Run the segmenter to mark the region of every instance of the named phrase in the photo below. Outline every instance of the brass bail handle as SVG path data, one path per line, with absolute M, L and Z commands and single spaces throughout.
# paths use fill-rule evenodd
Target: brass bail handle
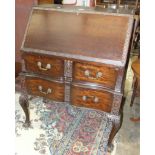
M 99 98 L 95 96 L 84 96 L 86 95 L 82 96 L 83 101 L 85 101 L 90 98 L 91 100 L 92 98 L 94 102 L 97 103 L 99 102 Z
M 85 70 L 84 74 L 86 74 L 84 75 L 91 79 L 98 79 L 102 77 L 103 75 L 103 73 L 102 72 L 98 72 L 96 73 L 96 77 L 92 77 L 89 70 Z
M 38 66 L 40 70 L 46 71 L 50 69 L 51 69 L 51 64 L 47 64 L 45 68 L 41 66 L 43 65 L 42 64 L 39 60 L 39 62 L 37 62 L 37 66 Z
M 43 91 L 43 87 L 42 86 L 38 86 L 38 89 L 41 93 L 46 95 L 52 93 L 52 89 L 50 88 L 48 88 L 46 92 Z

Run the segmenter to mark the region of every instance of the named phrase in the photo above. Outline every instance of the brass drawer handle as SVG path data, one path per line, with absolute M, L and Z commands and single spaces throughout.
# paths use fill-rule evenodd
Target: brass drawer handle
M 42 86 L 38 86 L 38 89 L 41 93 L 46 95 L 52 93 L 52 89 L 50 88 L 47 89 L 47 92 L 44 92 Z
M 47 64 L 45 68 L 42 67 L 42 63 L 41 62 L 37 62 L 37 66 L 38 66 L 40 70 L 46 71 L 50 69 L 51 69 L 51 64 Z
M 103 75 L 103 73 L 102 72 L 98 72 L 96 73 L 96 77 L 92 77 L 90 74 L 90 71 L 89 70 L 85 70 L 84 74 L 87 78 L 94 79 L 98 79 L 102 77 Z
M 88 99 L 93 99 L 94 103 L 98 103 L 99 102 L 99 98 L 95 96 L 84 96 L 86 95 L 82 96 L 83 101 L 86 101 Z

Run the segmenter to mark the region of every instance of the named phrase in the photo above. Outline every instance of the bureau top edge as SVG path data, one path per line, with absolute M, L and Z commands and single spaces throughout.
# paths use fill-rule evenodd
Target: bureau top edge
M 108 10 L 103 10 L 105 9 L 95 6 L 97 7 L 91 7 L 75 6 L 62 5 L 56 4 L 52 4 L 50 5 L 39 5 L 41 6 L 35 5 L 34 4 L 33 9 L 40 10 L 50 10 L 64 12 L 69 12 L 82 13 L 86 13 L 101 14 L 106 15 L 121 16 L 126 16 L 132 18 L 133 18 L 133 14 L 131 14 L 123 12 L 108 12 Z

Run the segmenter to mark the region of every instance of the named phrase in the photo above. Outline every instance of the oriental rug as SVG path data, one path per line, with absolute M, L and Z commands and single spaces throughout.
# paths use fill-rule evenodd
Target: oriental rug
M 16 151 L 15 155 L 107 155 L 107 144 L 110 132 L 112 127 L 112 123 L 104 112 L 99 111 L 90 109 L 75 107 L 68 104 L 60 103 L 52 103 L 54 102 L 44 103 L 41 98 L 33 98 L 30 102 L 30 107 L 29 105 L 30 112 L 31 124 L 30 128 L 24 128 L 23 125 L 25 118 L 25 116 L 18 102 L 18 99 L 20 94 L 16 94 L 16 109 L 15 113 L 16 127 L 15 131 L 16 135 Z

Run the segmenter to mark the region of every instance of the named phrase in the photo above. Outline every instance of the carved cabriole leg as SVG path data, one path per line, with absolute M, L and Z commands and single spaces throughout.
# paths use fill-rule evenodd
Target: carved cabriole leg
M 112 152 L 114 148 L 113 142 L 114 140 L 114 138 L 121 126 L 120 116 L 114 116 L 114 118 L 112 118 L 113 126 L 112 131 L 109 138 L 108 147 L 108 152 Z
M 108 152 L 112 152 L 112 151 L 114 147 L 113 142 L 114 138 L 121 126 L 122 114 L 122 113 L 120 114 L 121 109 L 120 111 L 122 100 L 122 94 L 114 94 L 113 103 L 111 112 L 111 116 L 110 114 L 109 117 L 113 124 L 113 126 L 110 136 L 108 144 Z
M 28 96 L 24 94 L 21 94 L 19 98 L 19 102 L 25 114 L 26 118 L 25 123 L 22 125 L 25 127 L 29 127 L 30 125 L 30 121 L 29 112 L 29 108 L 28 110 L 29 106 Z
M 113 102 L 110 119 L 112 120 L 113 126 L 110 136 L 108 144 L 108 152 L 112 152 L 114 147 L 113 143 L 115 135 L 116 135 L 121 126 L 120 116 L 122 119 L 122 114 L 120 114 L 120 109 L 122 101 L 122 97 L 123 95 L 121 94 L 122 90 L 122 86 L 124 85 L 124 82 L 122 82 L 126 80 L 123 80 L 123 76 L 124 78 L 126 77 L 122 75 L 126 74 L 124 68 L 119 68 L 117 69 L 118 71 L 118 76 L 116 82 L 115 91 L 120 93 L 116 94 L 114 94 Z
M 29 103 L 28 96 L 25 86 L 25 77 L 22 77 L 21 80 L 21 91 L 22 91 L 20 96 L 19 99 L 19 103 L 21 106 L 24 112 L 26 117 L 25 122 L 23 125 L 25 127 L 29 127 L 30 126 L 30 122 L 29 109 Z

